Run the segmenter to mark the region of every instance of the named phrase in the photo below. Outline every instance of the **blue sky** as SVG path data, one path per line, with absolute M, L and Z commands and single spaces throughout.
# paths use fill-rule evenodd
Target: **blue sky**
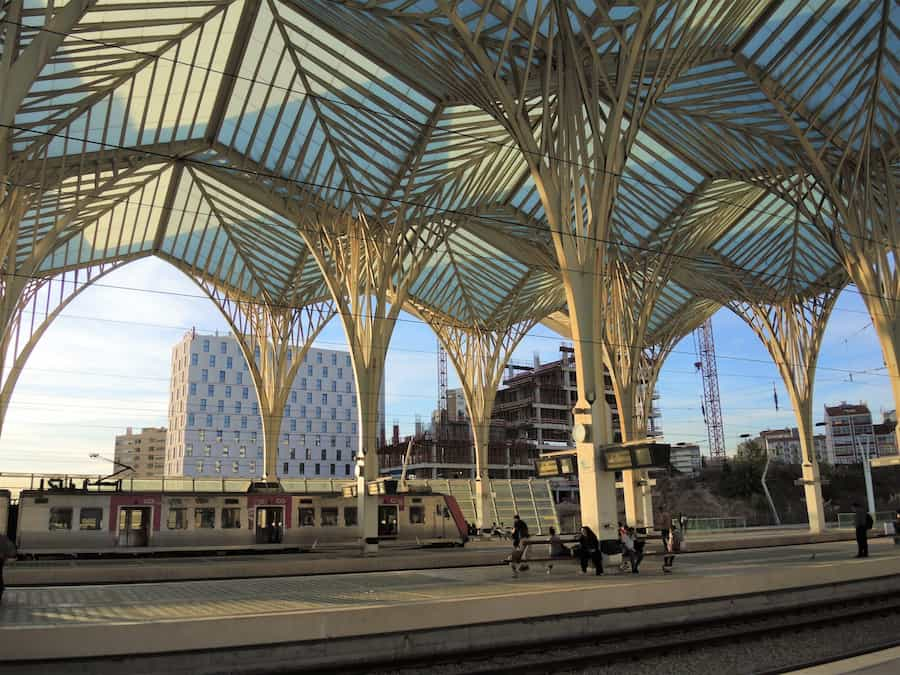
M 115 435 L 130 427 L 166 425 L 171 347 L 193 326 L 201 333 L 229 330 L 218 311 L 193 283 L 165 262 L 145 258 L 111 274 L 76 298 L 45 334 L 22 373 L 0 438 L 0 471 L 104 472 L 110 465 L 87 457 L 93 451 L 112 457 Z M 767 351 L 741 319 L 722 310 L 713 318 L 727 449 L 733 450 L 741 434 L 794 425 L 787 395 Z M 866 400 L 878 422 L 882 411 L 895 408 L 879 345 L 860 297 L 852 287 L 841 294 L 826 331 L 815 390 L 814 415 L 820 421 L 824 403 Z M 396 328 L 388 357 L 386 414 L 388 425 L 397 419 L 404 434 L 412 430 L 417 414 L 428 420 L 437 396 L 436 338 L 426 326 L 405 313 Z M 693 364 L 697 360 L 690 335 L 677 346 L 663 368 L 658 388 L 666 441 L 696 441 L 706 450 L 706 432 L 700 412 L 701 383 Z M 530 363 L 536 351 L 544 362 L 556 359 L 562 337 L 540 326 L 523 340 L 513 359 Z M 323 332 L 318 342 L 324 348 L 347 348 L 339 322 L 333 321 Z M 781 410 L 775 411 L 772 394 L 774 381 Z M 450 368 L 450 387 L 459 382 Z

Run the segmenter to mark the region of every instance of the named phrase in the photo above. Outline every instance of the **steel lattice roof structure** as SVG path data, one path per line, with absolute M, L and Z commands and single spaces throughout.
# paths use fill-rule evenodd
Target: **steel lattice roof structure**
M 875 328 L 897 338 L 897 221 L 900 4 L 892 0 L 680 0 L 636 3 L 601 0 L 6 0 L 0 15 L 0 163 L 6 333 L 37 282 L 69 279 L 75 289 L 128 261 L 151 255 L 165 259 L 197 280 L 227 313 L 229 303 L 255 303 L 275 311 L 344 297 L 341 316 L 361 312 L 360 297 L 401 305 L 441 331 L 502 332 L 544 321 L 567 335 L 583 333 L 571 321 L 576 274 L 602 278 L 594 287 L 617 318 L 640 306 L 616 338 L 636 349 L 672 344 L 724 304 L 752 317 L 834 295 L 851 280 L 884 302 L 890 319 Z M 316 332 L 295 322 L 282 328 L 297 343 Z M 609 359 L 634 370 L 637 357 L 624 354 Z M 350 347 L 372 337 L 361 324 Z M 462 350 L 454 361 L 459 369 L 471 355 Z M 827 316 L 829 305 L 806 323 Z

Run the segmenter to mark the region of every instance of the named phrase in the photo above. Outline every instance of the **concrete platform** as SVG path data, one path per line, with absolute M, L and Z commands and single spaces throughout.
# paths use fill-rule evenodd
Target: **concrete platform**
M 441 568 L 497 564 L 509 554 L 511 543 L 496 539 L 475 539 L 464 548 L 438 549 L 421 549 L 396 545 L 384 546 L 377 557 L 362 558 L 355 546 L 322 548 L 302 554 L 222 555 L 181 558 L 137 558 L 17 561 L 6 568 L 6 583 L 10 586 L 55 585 L 93 583 L 111 583 L 244 578 Z M 815 536 L 802 527 L 783 528 L 755 528 L 712 533 L 688 533 L 687 543 L 689 551 L 700 552 L 853 540 L 854 531 L 834 529 Z M 660 550 L 659 539 L 649 539 L 646 551 L 652 555 Z M 546 546 L 536 545 L 528 555 L 540 557 L 546 550 Z
M 0 610 L 0 673 L 103 672 L 103 664 L 130 672 L 218 672 L 244 658 L 257 669 L 265 660 L 312 667 L 343 661 L 361 663 L 367 658 L 400 658 L 466 648 L 490 647 L 506 639 L 532 641 L 559 630 L 562 637 L 680 622 L 731 615 L 742 602 L 744 611 L 771 611 L 809 601 L 814 595 L 827 598 L 900 591 L 900 549 L 888 540 L 872 542 L 870 559 L 854 560 L 855 545 L 841 542 L 799 547 L 685 554 L 677 558 L 675 575 L 662 575 L 658 559 L 646 560 L 640 575 L 613 573 L 601 577 L 577 575 L 574 564 L 558 564 L 549 576 L 538 563 L 514 580 L 508 567 L 493 567 L 216 581 L 9 589 Z M 117 655 L 115 663 L 90 658 Z

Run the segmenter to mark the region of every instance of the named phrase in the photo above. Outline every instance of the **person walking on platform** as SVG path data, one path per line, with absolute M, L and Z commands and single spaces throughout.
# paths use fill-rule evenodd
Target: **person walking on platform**
M 582 574 L 587 574 L 588 561 L 592 561 L 595 567 L 596 573 L 599 576 L 603 574 L 602 558 L 599 541 L 595 533 L 587 526 L 582 526 L 577 545 L 578 555 Z
M 519 571 L 526 571 L 529 567 L 525 561 L 526 557 L 529 535 L 527 524 L 516 513 L 514 520 L 512 540 L 513 546 L 513 551 L 509 559 L 512 569 L 514 577 L 517 577 Z
M 679 553 L 682 549 L 683 543 L 683 535 L 680 529 L 673 525 L 669 531 L 665 546 L 665 554 L 663 560 L 663 573 L 671 573 L 674 564 L 675 554 Z
M 623 556 L 630 564 L 630 569 L 632 573 L 637 574 L 639 565 L 643 557 L 642 552 L 643 546 L 640 547 L 640 553 L 634 528 L 628 526 L 621 535 L 620 539 L 622 546 Z M 627 571 L 628 567 L 624 567 L 623 571 Z
M 867 532 L 874 524 L 872 517 L 860 503 L 853 502 L 855 532 L 858 549 L 857 558 L 863 558 L 868 557 L 868 553 Z
M 657 512 L 656 523 L 657 521 L 660 532 L 663 548 L 663 552 L 667 552 L 668 550 L 669 533 L 672 526 L 672 517 L 668 512 L 660 508 Z

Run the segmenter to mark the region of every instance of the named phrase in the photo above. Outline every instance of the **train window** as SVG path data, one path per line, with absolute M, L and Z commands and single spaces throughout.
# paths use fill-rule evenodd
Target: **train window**
M 71 530 L 72 522 L 72 508 L 64 507 L 54 507 L 50 509 L 49 524 L 49 530 Z
M 222 529 L 236 529 L 241 527 L 240 522 L 240 508 L 232 507 L 222 509 Z
M 357 514 L 357 507 L 344 507 L 344 525 L 348 527 L 352 527 L 357 525 L 358 521 Z
M 80 530 L 100 530 L 103 517 L 103 508 L 82 508 L 80 511 Z
M 181 529 L 186 529 L 187 525 L 186 508 L 170 508 L 168 509 L 167 520 L 167 528 L 176 530 Z
M 215 508 L 195 508 L 194 513 L 195 517 L 195 521 L 194 525 L 195 529 L 209 529 L 215 527 Z
M 423 506 L 410 506 L 409 511 L 409 522 L 412 524 L 423 524 L 425 521 L 425 512 Z
M 315 527 L 315 512 L 314 508 L 306 507 L 301 507 L 299 510 L 299 519 L 300 527 Z
M 338 526 L 338 509 L 335 507 L 324 507 L 320 509 L 321 513 L 321 527 L 334 527 Z

